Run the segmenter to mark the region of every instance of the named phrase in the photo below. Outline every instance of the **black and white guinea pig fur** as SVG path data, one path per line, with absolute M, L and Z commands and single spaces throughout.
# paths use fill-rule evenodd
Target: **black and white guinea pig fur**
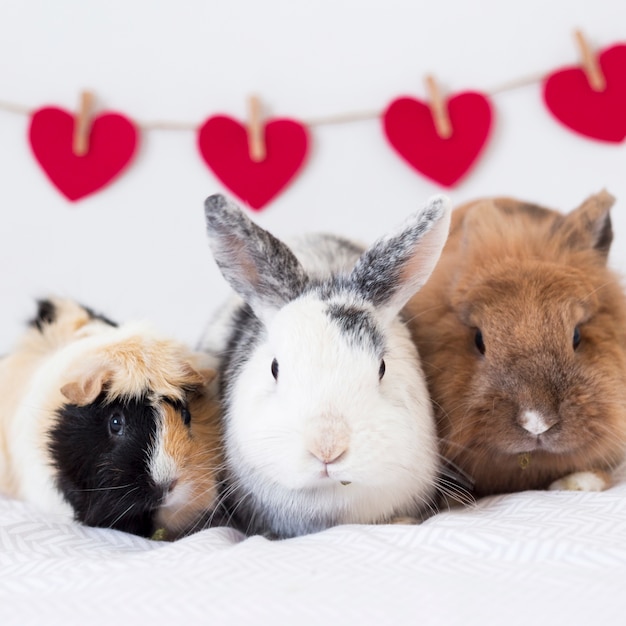
M 218 267 L 238 295 L 216 313 L 201 343 L 218 368 L 224 415 L 225 478 L 223 496 L 233 524 L 245 533 L 281 538 L 314 532 L 342 523 L 380 523 L 419 518 L 433 505 L 438 478 L 439 462 L 432 409 L 416 348 L 399 313 L 407 301 L 426 281 L 437 262 L 448 233 L 451 209 L 447 197 L 434 197 L 397 230 L 366 249 L 353 242 L 333 235 L 307 235 L 291 248 L 251 221 L 236 205 L 219 194 L 206 199 L 205 210 L 210 246 Z
M 203 367 L 202 358 L 179 343 L 159 335 L 142 322 L 117 325 L 69 299 L 40 300 L 38 312 L 13 352 L 0 360 L 0 492 L 34 503 L 48 512 L 66 515 L 88 525 L 113 528 L 148 537 L 157 531 L 172 539 L 201 527 L 212 511 L 216 501 L 216 473 L 220 462 L 218 406 L 208 386 L 215 372 Z

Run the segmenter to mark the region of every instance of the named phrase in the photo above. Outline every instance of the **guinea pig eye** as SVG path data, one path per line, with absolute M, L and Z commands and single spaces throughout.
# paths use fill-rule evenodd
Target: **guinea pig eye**
M 187 407 L 182 407 L 181 410 L 181 416 L 183 420 L 184 425 L 188 426 L 190 424 L 191 420 L 191 414 Z
M 109 418 L 108 426 L 109 432 L 112 436 L 119 437 L 123 436 L 125 431 L 125 419 L 124 415 L 120 412 L 114 412 Z
M 384 359 L 381 359 L 379 370 L 379 379 L 380 381 L 383 377 L 385 373 L 386 369 L 386 365 Z
M 278 363 L 276 359 L 277 358 L 274 358 L 271 365 L 271 372 L 275 380 L 277 380 L 278 376 Z
M 485 346 L 482 333 L 480 329 L 477 329 L 476 331 L 474 340 L 476 347 L 480 353 L 484 355 L 485 353 Z
M 575 351 L 578 347 L 581 341 L 581 335 L 579 327 L 578 326 L 574 328 L 573 341 L 573 347 Z

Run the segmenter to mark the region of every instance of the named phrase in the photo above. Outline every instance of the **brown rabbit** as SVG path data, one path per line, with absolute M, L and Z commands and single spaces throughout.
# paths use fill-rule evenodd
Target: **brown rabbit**
M 475 496 L 529 489 L 565 489 L 600 490 L 609 486 L 610 472 L 624 459 L 626 446 L 626 299 L 618 276 L 606 266 L 613 235 L 609 211 L 615 199 L 605 191 L 591 197 L 569 215 L 509 198 L 483 199 L 453 210 L 451 232 L 440 261 L 427 285 L 409 302 L 407 316 L 421 356 L 436 413 L 443 455 L 473 480 Z

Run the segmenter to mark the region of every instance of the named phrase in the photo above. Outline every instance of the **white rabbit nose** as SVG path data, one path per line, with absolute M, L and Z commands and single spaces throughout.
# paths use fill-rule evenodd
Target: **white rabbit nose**
M 537 436 L 549 430 L 557 421 L 548 419 L 538 412 L 533 410 L 526 410 L 519 416 L 519 422 L 522 427 L 531 434 Z
M 325 466 L 339 461 L 346 454 L 348 449 L 347 445 L 338 444 L 334 446 L 324 446 L 314 445 L 309 448 L 309 450 L 313 456 L 320 460 Z

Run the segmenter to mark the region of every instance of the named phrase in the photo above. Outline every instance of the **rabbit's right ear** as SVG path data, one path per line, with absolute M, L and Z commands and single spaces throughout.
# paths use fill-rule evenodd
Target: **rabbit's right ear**
M 446 196 L 438 195 L 430 198 L 422 209 L 408 218 L 399 230 L 377 241 L 361 255 L 352 272 L 351 278 L 357 290 L 364 298 L 372 303 L 382 312 L 386 312 L 390 316 L 395 316 L 406 303 L 426 282 L 438 261 L 449 232 L 451 211 L 450 201 Z
M 560 228 L 560 234 L 566 246 L 573 249 L 595 249 L 606 261 L 613 239 L 613 233 L 610 215 L 610 211 L 616 199 L 606 189 L 602 191 L 589 197 L 576 209 L 566 215 Z
M 307 284 L 308 278 L 302 266 L 288 247 L 249 219 L 239 207 L 219 193 L 209 197 L 205 202 L 205 214 L 210 247 L 216 262 L 226 280 L 237 293 L 246 301 L 259 316 L 265 319 L 274 312 L 299 295 Z

